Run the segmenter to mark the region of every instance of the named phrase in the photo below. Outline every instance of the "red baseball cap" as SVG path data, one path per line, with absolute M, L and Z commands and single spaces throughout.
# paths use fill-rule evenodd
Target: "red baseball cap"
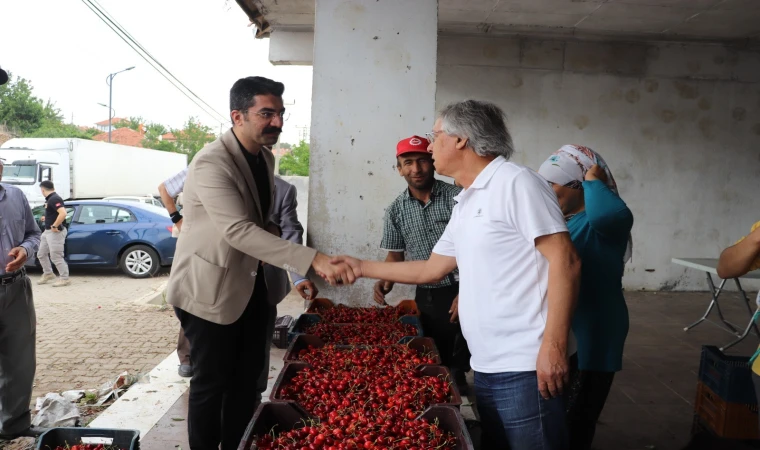
M 409 138 L 406 138 L 398 142 L 396 155 L 397 157 L 407 153 L 428 153 L 429 141 L 425 138 L 416 135 Z

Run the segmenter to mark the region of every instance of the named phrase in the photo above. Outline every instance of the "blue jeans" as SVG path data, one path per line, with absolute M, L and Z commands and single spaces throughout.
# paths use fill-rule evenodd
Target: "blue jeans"
M 477 408 L 481 421 L 483 449 L 537 450 L 566 450 L 568 446 L 568 438 L 564 400 L 562 395 L 545 401 L 539 393 L 536 372 L 512 372 L 489 374 L 476 371 L 474 383 Z

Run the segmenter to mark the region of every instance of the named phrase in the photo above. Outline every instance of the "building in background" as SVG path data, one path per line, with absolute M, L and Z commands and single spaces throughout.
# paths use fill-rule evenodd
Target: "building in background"
M 108 132 L 109 128 L 109 123 L 108 119 L 95 124 L 95 128 L 103 132 Z M 124 122 L 128 122 L 128 120 L 124 118 L 115 117 L 111 119 L 111 124 L 112 130 L 116 129 L 117 124 Z
M 145 136 L 144 126 L 140 125 L 139 130 L 134 130 L 128 127 L 114 128 L 111 133 L 111 143 L 137 147 L 143 147 L 142 143 Z M 93 136 L 92 139 L 98 141 L 108 142 L 109 134 L 107 130 L 106 132 Z
M 400 138 L 431 131 L 436 110 L 452 101 L 474 98 L 496 102 L 506 111 L 517 150 L 513 160 L 536 169 L 545 158 L 564 144 L 582 144 L 597 150 L 611 166 L 623 198 L 635 214 L 633 259 L 627 266 L 623 284 L 627 289 L 704 290 L 703 274 L 672 265 L 672 257 L 715 257 L 756 221 L 757 202 L 752 183 L 757 179 L 760 127 L 760 8 L 748 0 L 671 1 L 466 0 L 393 0 L 317 1 L 237 0 L 256 28 L 256 38 L 270 37 L 269 60 L 276 65 L 313 65 L 309 224 L 308 244 L 329 254 L 345 253 L 376 259 L 384 257 L 371 233 L 382 228 L 383 209 L 373 206 L 388 204 L 405 185 L 394 169 L 393 149 Z M 369 299 L 370 284 L 361 283 L 349 288 L 324 290 L 332 300 Z

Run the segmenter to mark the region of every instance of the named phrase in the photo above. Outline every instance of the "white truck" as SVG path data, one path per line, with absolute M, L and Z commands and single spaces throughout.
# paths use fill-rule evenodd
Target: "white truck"
M 4 161 L 2 182 L 15 185 L 24 191 L 32 207 L 43 204 L 44 200 L 39 187 L 40 181 L 53 180 L 57 193 L 65 199 L 99 199 L 118 196 L 159 196 L 157 188 L 161 182 L 187 167 L 187 155 L 76 138 L 14 138 L 0 145 L 0 156 Z

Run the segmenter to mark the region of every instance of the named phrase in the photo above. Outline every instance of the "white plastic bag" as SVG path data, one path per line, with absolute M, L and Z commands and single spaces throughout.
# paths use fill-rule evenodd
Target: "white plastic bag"
M 32 425 L 36 427 L 46 428 L 65 427 L 75 427 L 80 416 L 79 410 L 76 405 L 59 394 L 55 393 L 50 393 L 45 396 L 39 411 L 32 421 Z

